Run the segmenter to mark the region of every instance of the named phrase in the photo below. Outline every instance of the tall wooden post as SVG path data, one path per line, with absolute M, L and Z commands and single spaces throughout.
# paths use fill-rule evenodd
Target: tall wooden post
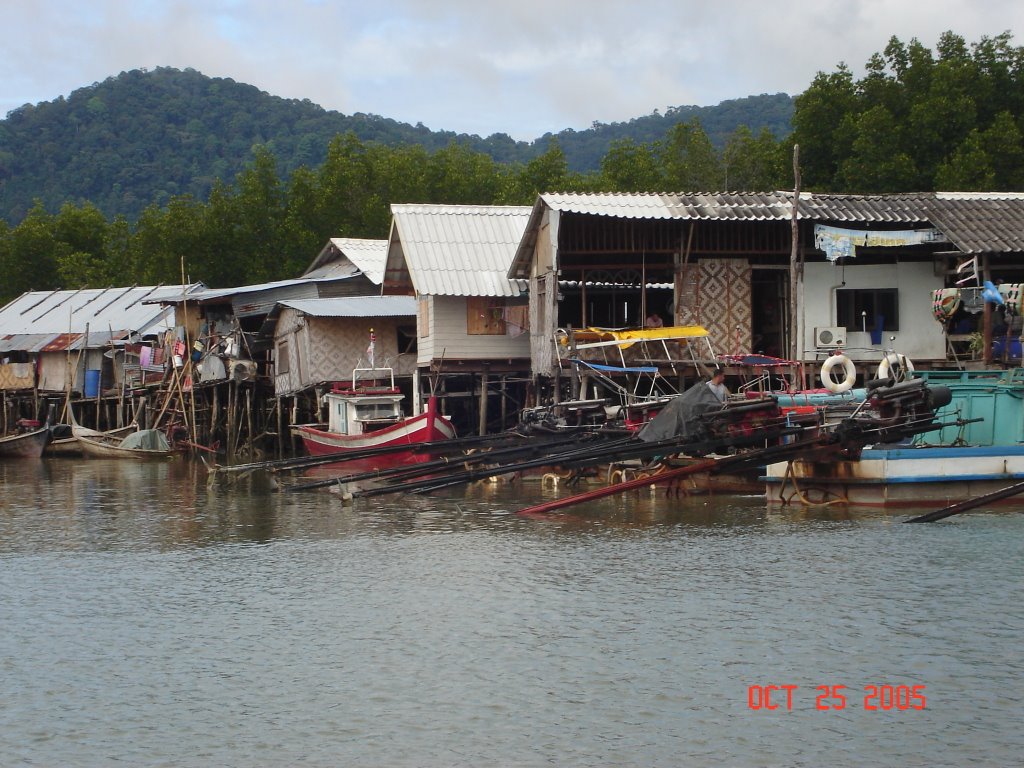
M 507 376 L 502 375 L 500 382 L 500 406 L 501 430 L 506 430 L 507 408 Z
M 284 440 L 283 424 L 282 399 L 280 396 L 275 396 L 276 417 L 277 445 L 277 459 L 283 458 L 283 452 L 284 448 L 283 444 Z
M 790 328 L 789 359 L 796 361 L 800 353 L 800 346 L 798 336 L 799 313 L 798 308 L 798 291 L 802 276 L 802 272 L 798 257 L 799 249 L 799 223 L 798 216 L 800 192 L 799 145 L 794 145 L 793 154 L 794 191 L 791 219 L 790 287 L 790 303 L 789 322 Z
M 479 417 L 478 434 L 482 436 L 487 433 L 487 409 L 489 372 L 485 370 L 481 375 L 480 382 L 479 413 Z
M 255 448 L 255 438 L 254 423 L 252 405 L 252 390 L 248 388 L 245 391 L 245 396 L 247 424 L 247 433 L 248 431 L 247 441 L 248 449 L 247 454 L 251 461 L 254 454 Z
M 236 420 L 237 394 L 237 384 L 233 378 L 229 380 L 228 391 L 227 418 L 226 437 L 225 435 L 228 462 L 232 463 L 234 459 L 234 455 Z

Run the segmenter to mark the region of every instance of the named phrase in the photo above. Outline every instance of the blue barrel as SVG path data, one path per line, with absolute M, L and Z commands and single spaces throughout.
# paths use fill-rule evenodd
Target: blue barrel
M 87 398 L 91 398 L 98 397 L 100 388 L 100 377 L 101 371 L 97 369 L 94 370 L 90 369 L 85 371 L 85 379 L 83 396 Z

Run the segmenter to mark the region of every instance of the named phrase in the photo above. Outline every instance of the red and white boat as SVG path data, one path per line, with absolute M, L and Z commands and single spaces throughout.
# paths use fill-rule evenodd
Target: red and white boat
M 336 386 L 322 397 L 329 412 L 328 425 L 299 425 L 292 428 L 301 437 L 309 455 L 341 454 L 376 448 L 442 441 L 455 438 L 455 431 L 450 420 L 438 412 L 436 398 L 430 398 L 425 412 L 414 417 L 404 417 L 401 404 L 404 397 L 394 385 L 394 374 L 391 368 L 354 369 L 351 387 L 347 383 Z M 426 461 L 431 458 L 427 452 L 399 451 L 351 461 L 355 469 L 378 469 Z M 358 384 L 361 376 L 365 379 L 390 379 L 390 386 L 367 386 Z

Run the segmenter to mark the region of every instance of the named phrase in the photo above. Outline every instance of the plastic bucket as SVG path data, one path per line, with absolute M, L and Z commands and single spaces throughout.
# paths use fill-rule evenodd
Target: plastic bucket
M 100 376 L 101 372 L 99 369 L 91 370 L 85 370 L 85 379 L 83 396 L 87 398 L 94 398 L 99 395 L 100 385 Z

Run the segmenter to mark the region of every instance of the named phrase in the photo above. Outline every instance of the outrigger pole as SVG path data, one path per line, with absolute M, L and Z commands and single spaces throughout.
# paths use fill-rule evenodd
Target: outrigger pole
M 939 510 L 906 520 L 905 523 L 921 523 L 934 522 L 971 510 L 988 503 L 1000 500 L 1024 493 L 1024 481 L 1007 487 L 966 501 L 951 505 Z

